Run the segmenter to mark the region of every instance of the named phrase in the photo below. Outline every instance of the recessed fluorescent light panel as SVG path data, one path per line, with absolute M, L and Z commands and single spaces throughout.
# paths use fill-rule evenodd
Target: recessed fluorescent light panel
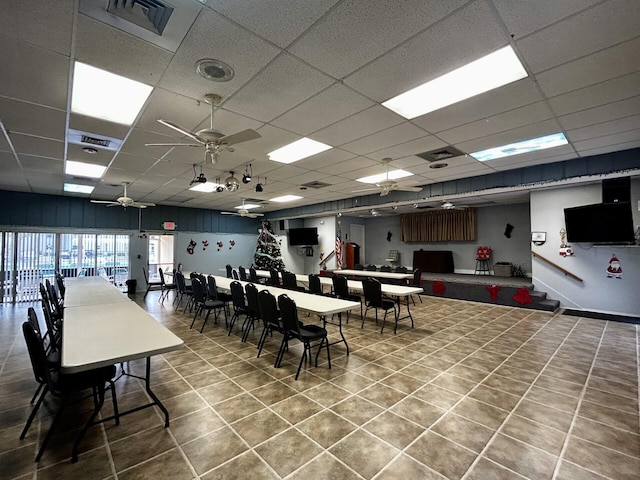
M 305 137 L 290 144 L 280 148 L 268 154 L 270 160 L 282 163 L 289 164 L 316 154 L 323 152 L 334 147 L 322 143 Z
M 222 186 L 218 184 L 213 182 L 206 182 L 204 183 L 199 183 L 189 188 L 189 190 L 194 191 L 202 192 L 206 193 L 210 193 L 215 192 L 217 188 Z
M 248 210 L 250 209 L 259 208 L 260 206 L 261 205 L 253 204 L 243 204 L 245 205 L 240 205 L 233 208 L 238 209 L 244 209 Z
M 101 69 L 76 61 L 74 71 L 71 112 L 130 126 L 135 120 L 151 92 L 153 87 Z
M 383 174 L 378 174 L 360 178 L 355 181 L 372 184 L 378 183 L 387 179 L 387 173 L 381 173 Z M 395 180 L 406 177 L 414 175 L 413 173 L 400 169 L 395 170 L 388 172 L 388 180 Z
M 568 141 L 562 132 L 506 145 L 472 153 L 470 155 L 480 161 L 485 161 L 492 160 L 513 155 L 521 154 L 551 148 L 567 144 Z
M 296 200 L 303 198 L 303 197 L 295 195 L 285 195 L 280 197 L 272 198 L 270 201 L 281 203 L 288 202 Z
M 65 192 L 74 193 L 91 194 L 94 190 L 94 186 L 74 184 L 70 184 L 66 183 L 64 185 L 64 190 Z
M 67 161 L 65 167 L 65 173 L 69 175 L 92 178 L 101 178 L 105 171 L 107 167 L 98 165 L 74 161 Z
M 527 73 L 510 45 L 499 50 L 448 73 L 386 101 L 382 105 L 408 119 L 414 118 L 513 82 L 527 77 Z

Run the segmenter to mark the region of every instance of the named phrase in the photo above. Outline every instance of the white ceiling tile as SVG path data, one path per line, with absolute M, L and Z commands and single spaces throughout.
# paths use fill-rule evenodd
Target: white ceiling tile
M 166 136 L 136 128 L 134 128 L 129 136 L 122 146 L 121 151 L 126 153 L 135 154 L 151 158 L 160 158 L 172 147 L 162 146 L 147 146 L 144 144 L 155 143 L 176 143 L 176 138 Z
M 438 170 L 433 170 L 429 173 L 429 177 L 433 180 L 441 181 L 445 181 L 460 178 L 489 174 L 495 172 L 492 168 L 479 162 L 478 163 L 454 167 L 449 167 Z
M 214 114 L 214 129 L 218 130 L 227 135 L 246 129 L 252 129 L 257 130 L 264 125 L 264 123 L 236 113 L 223 108 L 216 108 Z M 197 129 L 210 128 L 210 110 L 206 116 L 198 126 Z M 210 108 L 208 104 L 206 108 Z M 246 146 L 250 144 L 242 144 Z
M 93 154 L 87 153 L 83 151 L 82 145 L 70 144 L 68 145 L 67 158 L 69 160 L 83 162 L 92 164 L 105 166 L 109 165 L 114 156 L 114 152 L 109 150 L 101 149 L 96 149 L 97 153 Z
M 310 170 L 317 170 L 324 167 L 347 161 L 355 157 L 355 155 L 350 152 L 337 148 L 333 148 L 331 149 L 301 160 L 295 163 L 297 166 L 309 169 Z M 273 164 L 274 162 L 269 162 Z
M 640 12 L 636 0 L 612 0 L 583 11 L 571 17 L 560 23 L 556 23 L 516 42 L 519 51 L 523 56 L 527 64 L 534 73 L 543 71 L 564 63 L 590 54 L 631 39 L 639 35 L 638 26 L 640 22 Z M 627 12 L 620 16 L 621 11 Z M 556 47 L 562 44 L 562 48 Z
M 105 175 L 109 174 L 113 170 L 131 171 L 133 177 L 137 178 L 151 167 L 157 160 L 153 158 L 124 153 L 126 152 L 120 152 L 116 157 L 112 164 Z M 118 183 L 124 181 L 129 181 L 129 179 L 125 179 L 115 183 Z
M 8 37 L 27 42 L 39 47 L 65 55 L 69 55 L 71 46 L 71 36 L 76 2 L 72 0 L 60 0 L 55 3 L 55 8 L 48 8 L 44 16 L 42 10 L 42 2 L 38 0 L 23 0 L 19 1 L 3 2 L 3 12 L 0 16 L 0 32 Z
M 119 30 L 106 24 L 80 14 L 78 21 L 76 56 L 77 60 L 122 76 L 153 86 L 157 84 L 162 74 L 171 60 L 171 53 L 165 50 Z
M 240 2 L 233 0 L 217 0 L 209 5 L 213 9 L 283 48 L 289 45 L 297 36 L 301 34 L 331 8 L 338 0 L 247 0 Z
M 640 111 L 640 96 L 631 98 L 596 107 L 571 114 L 560 117 L 559 120 L 562 126 L 567 130 L 572 130 L 586 126 L 605 122 L 633 115 Z
M 581 141 L 574 142 L 575 148 L 580 152 L 608 146 L 640 141 L 640 129 L 637 129 L 589 139 Z
M 384 0 L 354 0 L 341 3 L 323 18 L 290 47 L 290 51 L 311 64 L 316 66 L 337 78 L 341 78 L 419 32 L 463 4 L 463 0 L 453 0 L 445 2 L 425 2 L 421 0 L 407 0 L 401 8 Z M 367 48 L 353 48 L 355 45 L 362 45 Z
M 554 163 L 573 159 L 577 157 L 577 153 L 570 148 L 571 152 L 559 155 L 554 155 L 547 157 L 531 159 L 532 160 L 525 160 L 518 158 L 519 156 L 510 157 L 513 159 L 513 163 L 505 163 L 501 165 L 491 165 L 491 167 L 498 171 L 502 171 L 511 170 L 516 168 L 533 167 L 550 163 Z M 563 147 L 558 147 L 558 149 L 563 149 Z
M 560 2 L 556 0 L 536 0 L 535 2 L 525 1 L 501 0 L 492 0 L 495 6 L 508 29 L 510 34 L 512 34 L 518 39 L 547 26 L 557 22 L 562 19 L 601 1 L 602 0 L 564 0 Z
M 401 124 L 394 126 L 382 131 L 342 145 L 342 148 L 355 154 L 364 155 L 381 150 L 412 140 L 419 138 L 424 136 L 426 132 L 408 121 Z M 374 157 L 381 159 L 385 157 L 375 154 Z
M 635 96 L 640 95 L 640 69 L 639 71 L 610 80 L 583 88 L 578 90 L 554 97 L 549 99 L 549 103 L 557 115 L 563 115 L 623 99 Z
M 334 146 L 339 146 L 365 136 L 399 124 L 405 120 L 402 117 L 381 106 L 375 106 L 356 114 L 319 131 L 314 133 L 311 137 L 315 140 Z
M 380 57 L 353 74 L 345 78 L 345 83 L 371 98 L 381 102 L 458 68 L 505 46 L 509 40 L 492 11 L 485 2 L 474 2 L 416 36 L 397 48 Z M 433 2 L 420 2 L 428 9 L 433 6 Z M 464 35 L 459 34 L 464 30 Z
M 72 129 L 88 133 L 98 137 L 105 136 L 120 139 L 124 139 L 128 132 L 130 127 L 124 125 L 111 122 L 88 116 L 71 113 L 69 121 L 69 128 Z
M 552 97 L 640 70 L 640 38 L 638 38 L 572 61 L 541 73 L 536 76 L 540 87 L 547 96 Z
M 69 71 L 69 61 L 68 57 L 26 44 L 3 36 L 0 40 L 0 56 L 4 66 L 0 70 L 0 91 L 4 97 L 8 97 L 65 110 L 67 106 L 67 83 Z
M 191 131 L 195 131 L 204 118 L 208 118 L 210 114 L 210 105 L 205 103 L 202 99 L 195 100 L 173 92 L 168 91 L 162 88 L 155 88 L 151 95 L 147 106 L 144 110 L 137 123 L 136 127 L 169 136 L 182 137 L 179 133 L 159 123 L 157 120 L 161 119 L 173 122 Z
M 32 155 L 57 159 L 58 160 L 62 160 L 64 151 L 64 142 L 23 135 L 15 133 L 10 135 L 11 141 L 17 153 L 20 154 Z
M 266 122 L 271 120 L 316 94 L 333 83 L 332 79 L 288 54 L 282 54 L 273 61 L 246 85 L 223 106 L 227 109 Z
M 376 152 L 376 157 L 385 158 L 387 157 L 396 159 L 441 148 L 447 145 L 447 144 L 435 136 L 427 135 L 420 138 L 407 142 L 384 149 L 380 150 Z M 419 159 L 423 162 L 425 160 Z
M 267 124 L 256 130 L 263 136 L 261 138 L 242 144 L 242 148 L 249 152 L 261 155 L 261 160 L 268 160 L 267 154 L 281 147 L 300 139 L 300 136 L 279 128 Z
M 29 175 L 28 171 L 34 171 L 45 172 L 60 175 L 64 173 L 63 169 L 64 165 L 64 161 L 50 158 L 42 157 L 31 155 L 19 155 L 20 162 L 28 178 Z
M 31 103 L 8 99 L 0 96 L 0 118 L 8 131 L 40 136 L 64 141 L 65 135 L 64 125 L 66 121 L 66 111 L 35 105 Z
M 581 157 L 597 155 L 619 151 L 640 148 L 640 141 L 633 141 L 620 144 L 613 144 L 598 148 L 583 150 L 579 151 Z
M 640 129 L 640 115 L 634 115 L 627 117 L 588 126 L 573 130 L 567 131 L 567 136 L 572 142 L 576 142 L 606 135 Z
M 380 162 L 374 161 L 364 157 L 355 157 L 341 163 L 328 166 L 317 169 L 319 172 L 332 175 L 340 175 L 346 178 L 353 179 L 378 173 L 384 172 Z M 377 169 L 377 171 L 372 171 L 372 169 Z M 351 172 L 356 172 L 352 174 L 348 174 Z
M 416 124 L 428 131 L 434 133 L 446 130 L 494 115 L 512 110 L 519 107 L 537 102 L 544 99 L 537 88 L 535 83 L 528 78 L 521 80 L 505 86 L 468 99 L 411 120 Z
M 509 156 L 489 161 L 484 163 L 489 165 L 491 168 L 495 168 L 501 170 L 516 168 L 523 166 L 534 165 L 538 163 L 550 163 L 545 159 L 553 159 L 550 161 L 560 161 L 555 159 L 562 157 L 563 159 L 570 158 L 575 158 L 577 155 L 572 145 L 564 145 L 548 149 Z
M 450 144 L 463 142 L 469 140 L 495 134 L 504 131 L 549 119 L 555 116 L 546 102 L 537 102 L 537 103 L 518 108 L 511 111 L 496 115 L 445 131 L 438 133 L 438 136 Z
M 203 9 L 162 77 L 158 86 L 195 99 L 203 98 L 206 93 L 216 93 L 226 98 L 247 82 L 279 53 L 278 49 L 222 16 L 208 9 Z M 212 82 L 198 75 L 195 70 L 196 61 L 205 58 L 213 58 L 227 63 L 234 69 L 235 75 L 231 81 L 224 83 Z
M 337 83 L 316 95 L 272 121 L 271 124 L 297 133 L 301 135 L 307 135 L 324 127 L 373 106 L 374 102 L 339 83 Z

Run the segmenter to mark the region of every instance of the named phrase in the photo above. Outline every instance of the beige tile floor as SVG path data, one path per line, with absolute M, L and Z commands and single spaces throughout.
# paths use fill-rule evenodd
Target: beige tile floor
M 640 479 L 640 437 L 638 395 L 638 326 L 580 318 L 514 308 L 427 297 L 413 308 L 415 329 L 403 322 L 395 336 L 390 328 L 381 335 L 370 317 L 362 330 L 357 314 L 345 328 L 352 354 L 347 357 L 342 345 L 331 347 L 332 368 L 328 370 L 324 353 L 320 355 L 321 365 L 304 367 L 298 381 L 293 380 L 301 349 L 293 344 L 279 369 L 272 368 L 279 337 L 268 338 L 265 354 L 256 359 L 256 344 L 261 327 L 242 344 L 237 331 L 228 337 L 224 327 L 208 324 L 203 334 L 189 328 L 191 318 L 167 303 L 160 305 L 154 291 L 143 305 L 152 315 L 186 341 L 183 349 L 153 358 L 153 388 L 171 412 L 171 426 L 165 430 L 159 411 L 150 408 L 122 418 L 120 427 L 105 423 L 91 428 L 83 443 L 79 462 L 71 465 L 69 456 L 74 434 L 90 408 L 71 409 L 38 465 L 33 461 L 41 438 L 49 426 L 56 403 L 49 401 L 23 441 L 17 439 L 30 410 L 29 400 L 35 388 L 20 326 L 26 315 L 26 306 L 0 306 L 0 478 L 171 479 L 456 479 Z M 145 399 L 139 380 L 125 377 L 116 383 L 121 409 Z M 144 363 L 130 364 L 130 369 L 139 372 Z M 316 321 L 303 315 L 302 321 Z

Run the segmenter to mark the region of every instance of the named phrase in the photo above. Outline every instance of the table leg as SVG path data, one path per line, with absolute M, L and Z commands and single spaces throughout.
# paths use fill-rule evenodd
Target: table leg
M 333 325 L 337 325 L 339 329 L 339 333 L 342 339 L 342 340 L 331 343 L 328 345 L 333 345 L 339 343 L 344 343 L 346 348 L 346 355 L 349 356 L 349 347 L 345 337 L 344 336 L 342 329 L 342 320 L 341 313 L 337 313 L 338 317 L 339 320 L 337 324 L 333 322 L 327 321 L 325 316 L 322 317 L 323 323 L 323 325 L 326 329 L 326 323 L 330 323 Z
M 165 428 L 169 427 L 170 422 L 168 410 L 166 408 L 158 398 L 152 391 L 150 387 L 150 357 L 146 357 L 146 376 L 144 380 L 145 382 L 145 388 L 149 396 L 153 399 L 154 403 L 150 404 L 149 406 L 155 404 L 161 409 L 164 414 L 165 418 Z

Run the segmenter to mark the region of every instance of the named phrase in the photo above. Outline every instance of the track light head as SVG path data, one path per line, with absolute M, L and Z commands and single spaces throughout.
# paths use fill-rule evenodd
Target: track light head
M 263 192 L 263 185 L 261 183 L 257 183 L 255 187 L 255 192 L 259 193 Z

